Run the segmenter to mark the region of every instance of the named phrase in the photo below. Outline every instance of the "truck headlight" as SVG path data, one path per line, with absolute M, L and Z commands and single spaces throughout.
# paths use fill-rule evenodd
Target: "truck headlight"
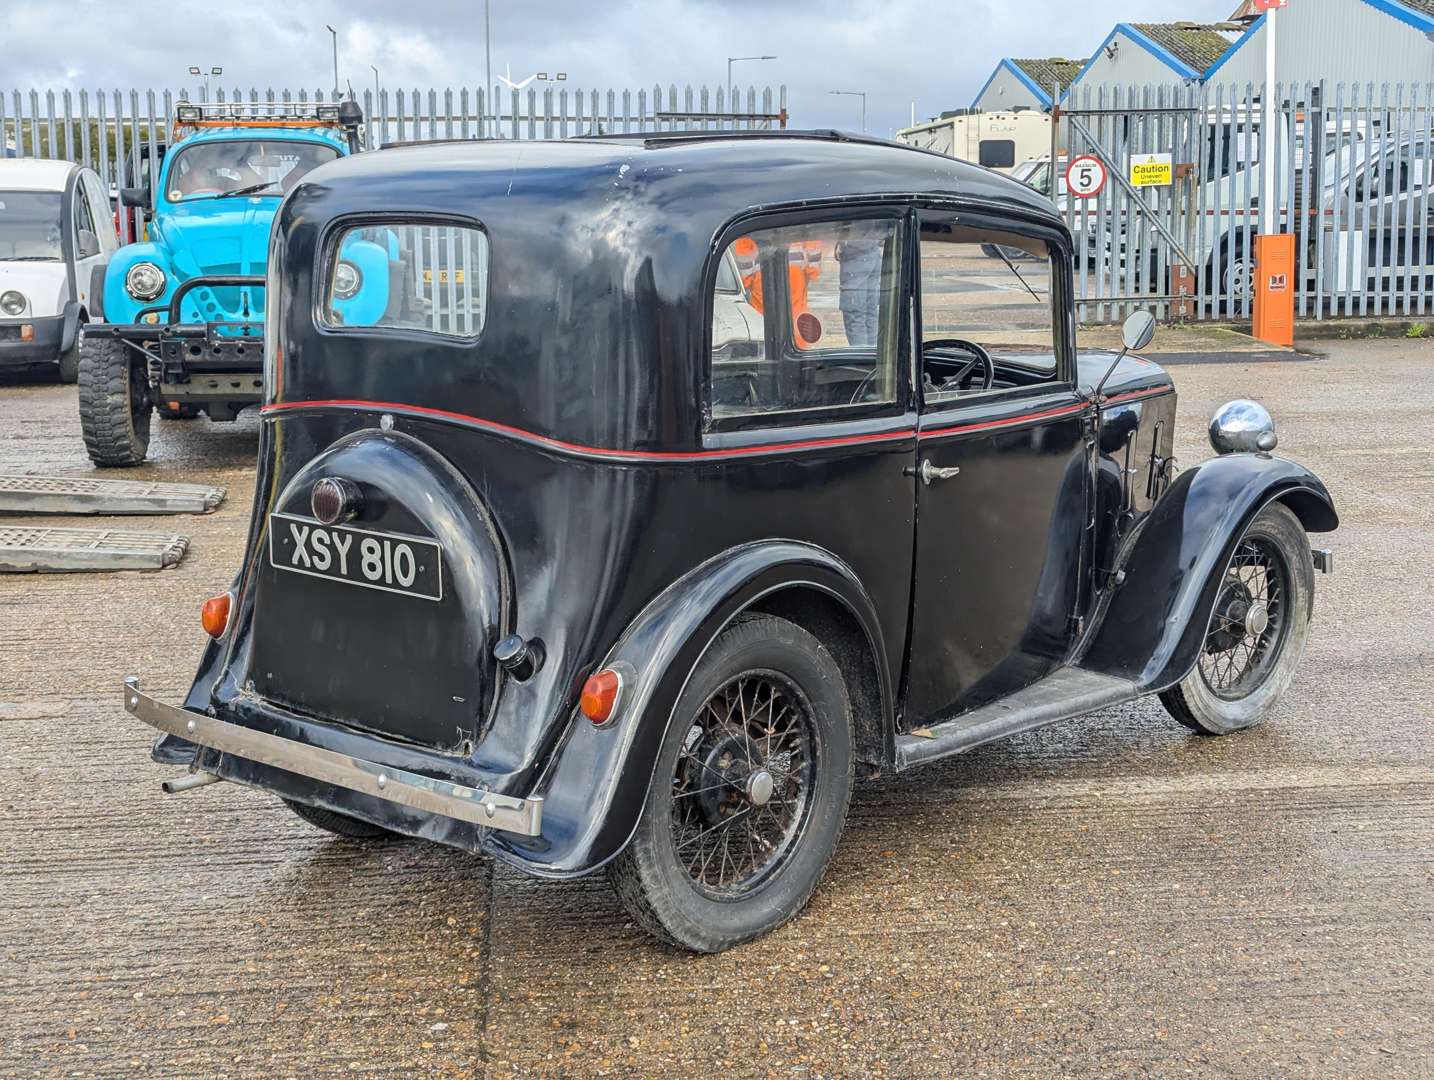
M 0 312 L 10 316 L 19 316 L 26 310 L 27 304 L 26 296 L 15 290 L 9 290 L 0 295 Z
M 339 299 L 349 299 L 358 291 L 362 283 L 362 275 L 358 268 L 350 262 L 341 260 L 337 264 L 334 271 L 333 288 L 334 296 Z
M 125 289 L 135 299 L 143 301 L 153 300 L 163 293 L 166 286 L 166 277 L 160 267 L 150 262 L 139 262 L 130 268 L 125 277 Z

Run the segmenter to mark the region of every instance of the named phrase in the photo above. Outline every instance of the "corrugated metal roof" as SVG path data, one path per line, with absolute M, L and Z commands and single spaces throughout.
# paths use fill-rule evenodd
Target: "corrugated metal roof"
M 1202 73 L 1212 65 L 1240 35 L 1243 28 L 1236 24 L 1199 24 L 1187 22 L 1171 23 L 1134 23 L 1130 26 L 1192 69 Z
M 1047 96 L 1053 83 L 1063 88 L 1068 87 L 1087 61 L 1052 57 L 1050 58 L 1011 58 L 1010 62 L 1030 78 Z

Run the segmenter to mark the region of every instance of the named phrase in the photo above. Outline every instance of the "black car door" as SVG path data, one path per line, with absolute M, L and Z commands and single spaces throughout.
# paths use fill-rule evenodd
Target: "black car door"
M 1029 685 L 1059 666 L 1070 652 L 1088 534 L 1089 462 L 1085 434 L 1089 408 L 1074 386 L 1073 326 L 1068 313 L 1069 260 L 1056 233 L 964 213 L 922 211 L 917 251 L 921 406 L 916 463 L 917 533 L 905 714 L 908 725 L 928 722 L 973 708 Z

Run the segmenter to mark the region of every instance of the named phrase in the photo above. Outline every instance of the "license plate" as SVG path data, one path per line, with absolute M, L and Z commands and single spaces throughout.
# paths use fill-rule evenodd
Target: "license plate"
M 325 526 L 310 518 L 273 512 L 269 517 L 269 559 L 274 568 L 358 586 L 436 601 L 442 599 L 441 546 L 427 538 L 342 526 Z
M 437 274 L 439 283 L 446 285 L 450 279 L 450 272 L 446 270 L 440 270 Z M 423 274 L 423 279 L 425 284 L 432 284 L 435 275 L 433 270 L 424 269 Z M 458 284 L 464 284 L 464 271 L 460 269 L 452 272 L 453 280 Z

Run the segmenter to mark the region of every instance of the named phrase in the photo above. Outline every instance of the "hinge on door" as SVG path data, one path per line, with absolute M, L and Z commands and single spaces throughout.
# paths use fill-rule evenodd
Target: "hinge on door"
M 1073 635 L 1078 637 L 1083 634 L 1085 625 L 1085 616 L 1074 615 L 1069 617 L 1068 622 L 1068 629 Z

